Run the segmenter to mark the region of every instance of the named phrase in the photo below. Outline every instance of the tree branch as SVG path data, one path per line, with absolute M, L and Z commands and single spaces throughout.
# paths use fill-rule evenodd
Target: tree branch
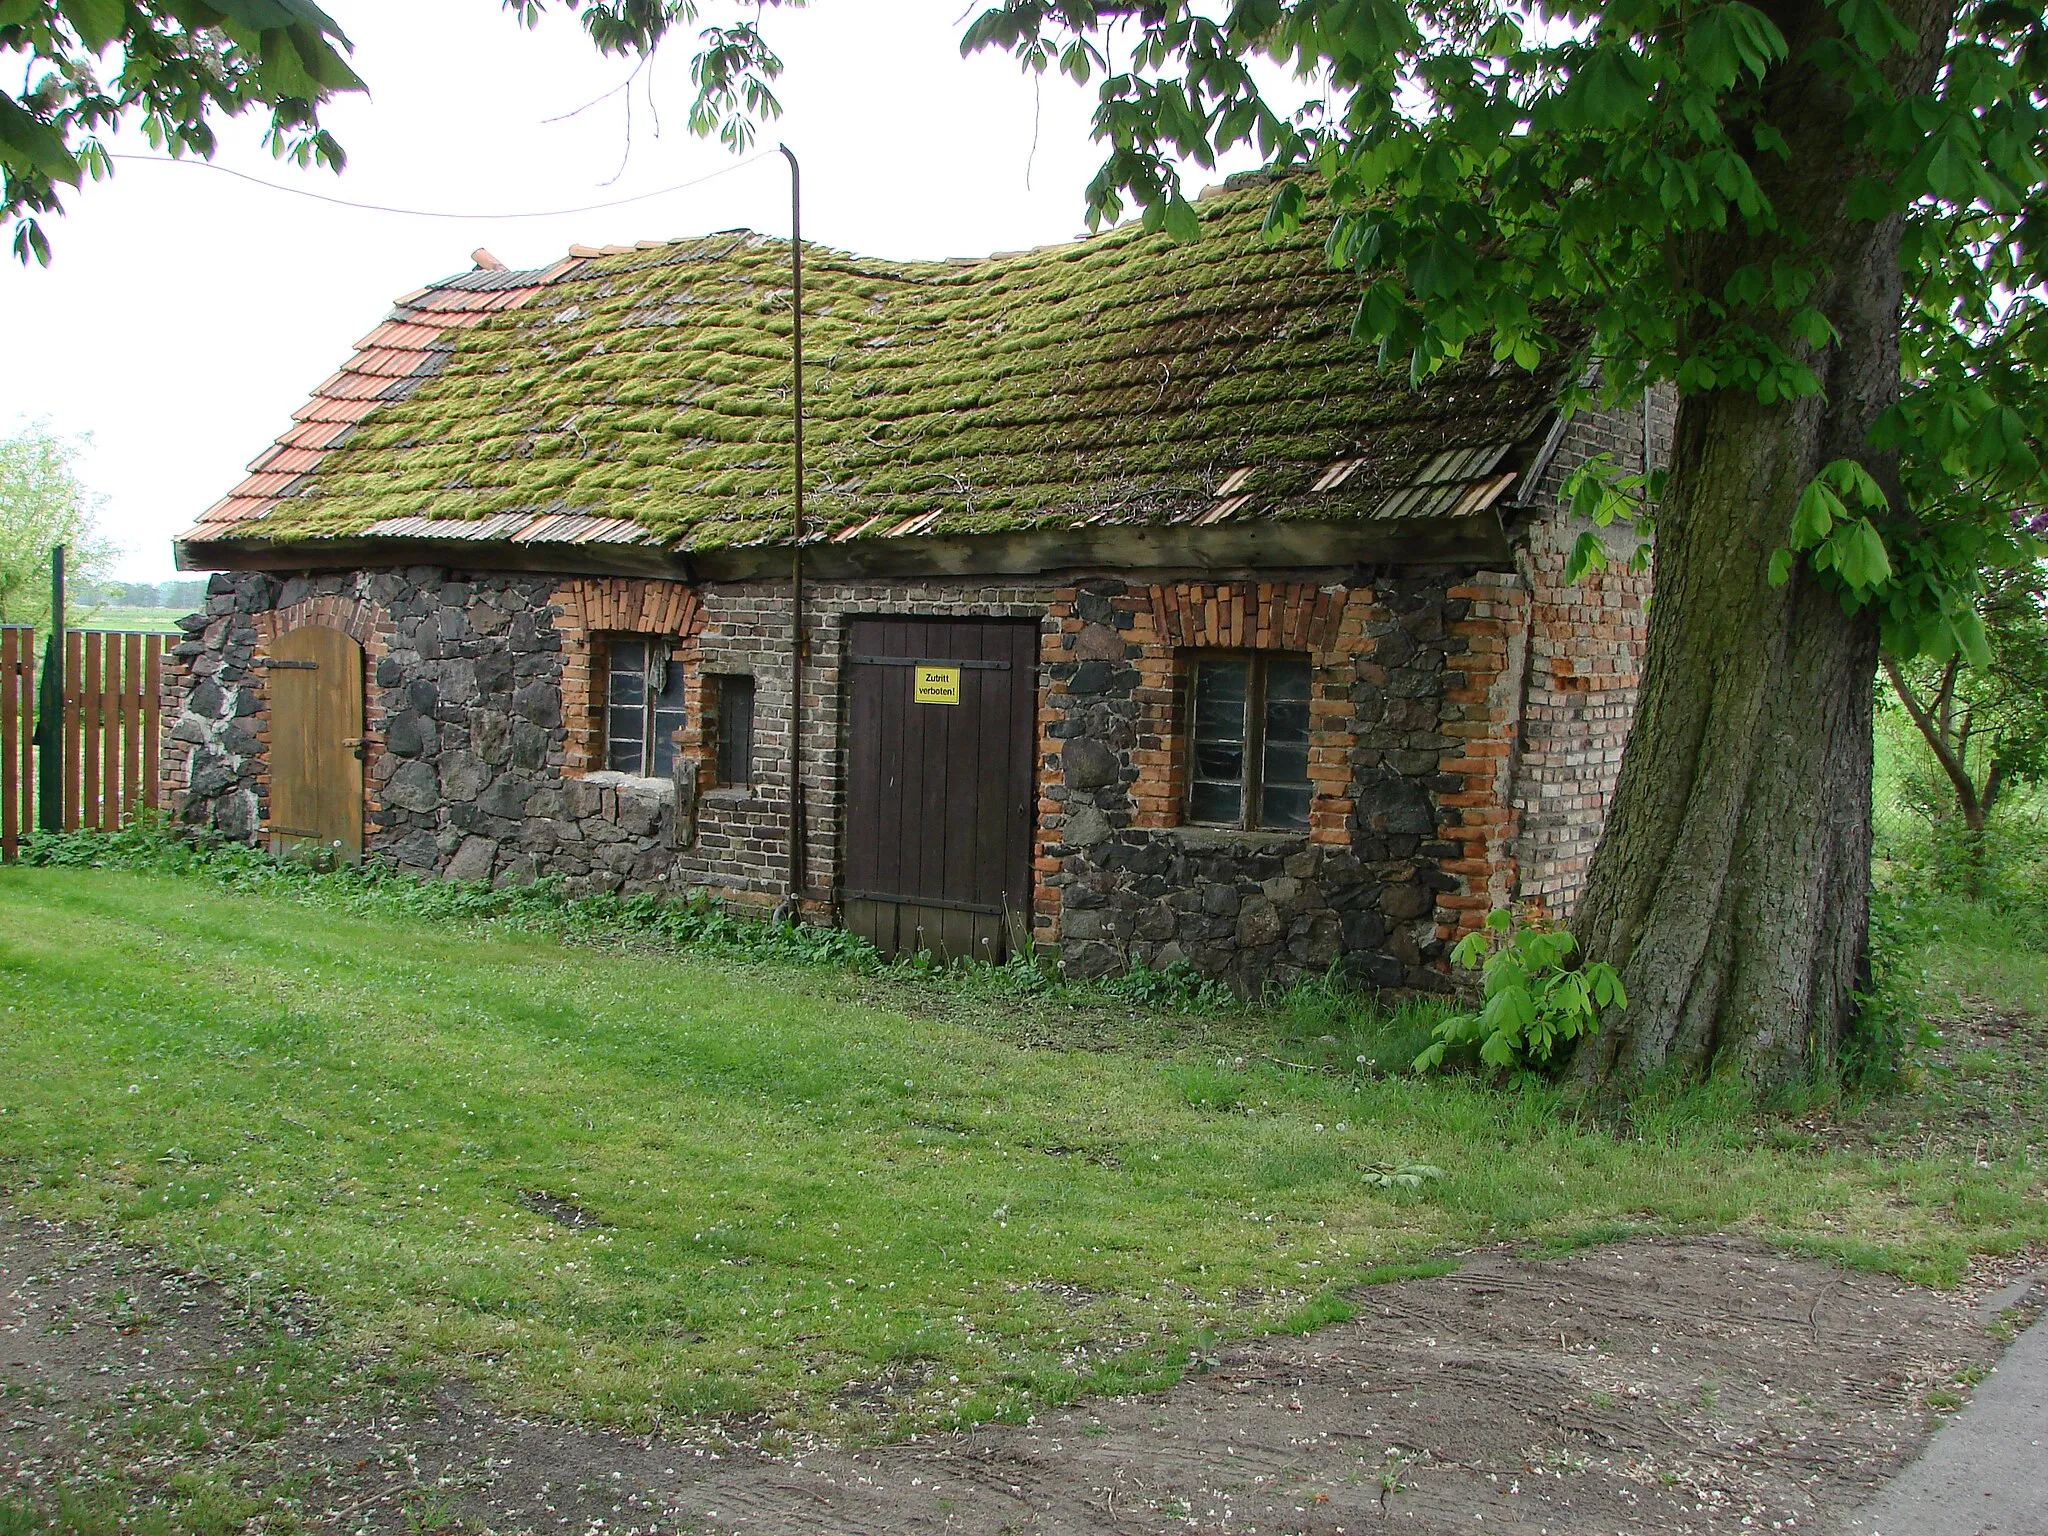
M 1951 735 L 1951 720 L 1955 687 L 1960 672 L 1961 656 L 1959 652 L 1950 657 L 1944 669 L 1936 711 L 1941 736 L 1946 741 Z
M 1983 816 L 1987 819 L 1991 813 L 2005 782 L 2004 770 L 2006 764 L 1995 755 L 1988 772 L 1981 799 L 1981 808 Z
M 1886 653 L 1882 658 L 1882 665 L 1898 697 L 1933 752 L 1956 793 L 1968 824 L 1981 817 L 1981 808 L 1975 786 L 1963 764 L 1956 758 L 1943 732 L 1927 708 L 1914 694 L 1893 657 Z M 1944 693 L 1952 691 L 1954 676 L 1953 662 L 1944 682 Z

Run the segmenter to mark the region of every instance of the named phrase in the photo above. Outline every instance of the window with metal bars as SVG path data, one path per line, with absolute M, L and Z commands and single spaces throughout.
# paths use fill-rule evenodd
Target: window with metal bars
M 1193 823 L 1248 829 L 1301 830 L 1308 828 L 1311 787 L 1308 775 L 1310 661 L 1305 655 L 1262 653 L 1202 653 L 1194 659 L 1189 680 L 1187 817 Z
M 672 661 L 668 640 L 618 637 L 606 644 L 606 767 L 613 771 L 648 777 L 668 777 L 673 770 L 677 735 L 685 721 L 683 668 Z
M 747 675 L 725 675 L 716 679 L 717 735 L 716 763 L 717 781 L 720 786 L 741 787 L 751 785 L 753 778 L 755 679 Z

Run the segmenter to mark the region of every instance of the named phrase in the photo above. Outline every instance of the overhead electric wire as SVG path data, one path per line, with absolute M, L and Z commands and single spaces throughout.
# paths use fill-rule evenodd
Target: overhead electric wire
M 452 212 L 401 207 L 342 199 L 302 188 L 271 182 L 208 160 L 177 157 L 113 153 L 110 159 L 164 165 L 182 165 L 211 170 L 268 190 L 354 210 L 412 217 L 460 221 L 502 221 L 567 217 L 612 209 L 655 199 L 697 187 L 771 157 L 776 151 L 763 151 L 710 173 L 681 183 L 622 198 L 572 208 L 501 213 Z

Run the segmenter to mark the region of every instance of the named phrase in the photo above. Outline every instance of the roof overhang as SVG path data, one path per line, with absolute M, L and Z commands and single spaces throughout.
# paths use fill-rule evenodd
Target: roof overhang
M 1354 523 L 1300 521 L 1194 526 L 1102 526 L 966 537 L 807 542 L 803 556 L 807 578 L 823 580 L 898 577 L 1040 576 L 1079 570 L 1222 572 L 1416 564 L 1513 568 L 1512 545 L 1499 519 L 1489 510 L 1458 518 L 1380 519 Z M 685 553 L 646 545 L 514 543 L 410 537 L 356 537 L 265 541 L 248 538 L 180 542 L 175 546 L 179 570 L 309 571 L 421 565 L 483 570 L 656 577 L 701 583 L 787 578 L 790 568 L 790 545 L 762 544 Z

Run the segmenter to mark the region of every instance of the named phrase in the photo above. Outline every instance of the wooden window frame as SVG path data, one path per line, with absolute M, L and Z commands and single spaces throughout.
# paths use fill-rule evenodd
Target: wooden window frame
M 1274 659 L 1302 662 L 1308 668 L 1309 696 L 1313 702 L 1317 665 L 1313 653 L 1293 650 L 1203 647 L 1184 652 L 1183 676 L 1179 690 L 1181 717 L 1174 737 L 1185 766 L 1179 804 L 1184 825 L 1221 830 L 1306 835 L 1312 822 L 1315 791 L 1313 780 L 1309 781 L 1309 811 L 1303 826 L 1268 827 L 1261 824 L 1260 811 L 1265 786 L 1267 666 Z M 1198 721 L 1197 684 L 1203 663 L 1233 661 L 1247 664 L 1241 808 L 1235 822 L 1200 820 L 1194 815 L 1193 802 L 1200 774 L 1195 733 Z M 1311 710 L 1309 747 L 1313 748 L 1313 714 Z
M 684 662 L 675 654 L 678 642 L 671 636 L 641 633 L 617 633 L 598 636 L 600 664 L 594 692 L 598 718 L 598 769 L 643 779 L 668 777 L 654 768 L 658 752 L 658 716 L 671 708 L 679 718 L 674 729 L 678 740 L 671 743 L 671 770 L 682 754 L 681 735 L 689 728 L 688 685 L 683 679 Z M 615 650 L 622 645 L 642 646 L 642 702 L 637 706 L 615 704 L 612 697 Z M 614 710 L 636 709 L 640 717 L 640 752 L 638 768 L 630 770 L 613 767 Z M 679 697 L 672 707 L 663 707 L 645 681 L 656 652 L 665 657 L 665 673 L 676 678 Z

